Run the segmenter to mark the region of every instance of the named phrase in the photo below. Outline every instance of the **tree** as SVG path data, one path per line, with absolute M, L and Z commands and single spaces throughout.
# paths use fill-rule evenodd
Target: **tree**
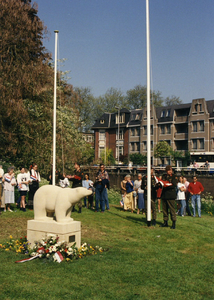
M 165 141 L 161 141 L 159 142 L 158 142 L 154 149 L 154 157 L 157 158 L 169 157 L 172 151 L 172 147 Z
M 135 154 L 131 154 L 130 157 L 130 161 L 132 161 L 134 165 L 142 165 L 146 164 L 147 160 L 147 156 L 143 155 L 140 153 L 133 153 Z
M 101 158 L 102 162 L 106 165 L 114 165 L 115 163 L 115 158 L 114 158 L 112 149 L 109 149 L 107 146 L 106 149 L 101 152 Z
M 165 100 L 165 104 L 166 106 L 170 106 L 175 105 L 182 104 L 182 100 L 180 98 L 173 95 L 174 96 L 168 96 Z
M 78 94 L 78 96 L 76 100 L 75 106 L 78 111 L 80 120 L 80 125 L 81 131 L 87 132 L 90 131 L 96 117 L 94 111 L 96 110 L 95 105 L 96 107 L 96 101 L 89 87 L 74 87 L 74 91 Z
M 38 164 L 41 172 L 46 172 L 50 167 L 52 152 L 52 129 L 53 107 L 53 79 L 54 73 L 51 64 L 51 56 L 44 47 L 42 42 L 43 38 L 46 33 L 46 28 L 37 15 L 37 8 L 35 4 L 31 5 L 31 0 L 0 0 L 0 18 L 1 36 L 0 59 L 0 87 L 1 91 L 0 98 L 0 146 L 1 156 L 5 161 L 9 161 L 16 166 L 24 165 L 28 165 L 35 161 Z M 86 145 L 79 130 L 79 125 L 80 121 L 78 112 L 75 107 L 75 103 L 78 96 L 73 89 L 73 87 L 66 82 L 58 79 L 57 128 L 57 164 L 61 166 L 65 160 L 69 167 L 73 164 L 74 160 L 80 159 Z
M 131 109 L 141 109 L 145 107 L 147 102 L 147 88 L 146 86 L 138 85 L 131 89 L 126 92 L 127 103 L 130 110 Z M 157 92 L 153 91 L 150 96 L 151 100 L 151 104 L 152 102 L 156 107 L 158 106 L 162 106 L 163 102 L 163 100 L 159 91 Z

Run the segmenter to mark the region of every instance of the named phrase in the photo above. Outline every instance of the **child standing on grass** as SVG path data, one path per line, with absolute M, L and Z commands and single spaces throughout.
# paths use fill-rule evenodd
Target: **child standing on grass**
M 13 212 L 10 207 L 10 204 L 14 203 L 14 186 L 16 185 L 16 181 L 14 172 L 14 168 L 13 167 L 9 167 L 8 169 L 8 173 L 5 174 L 2 181 L 4 182 L 4 187 L 5 201 L 5 205 L 4 212 L 6 212 L 6 207 L 8 211 Z

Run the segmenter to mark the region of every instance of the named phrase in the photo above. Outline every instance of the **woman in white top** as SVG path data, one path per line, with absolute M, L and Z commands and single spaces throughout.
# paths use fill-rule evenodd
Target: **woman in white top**
M 26 173 L 24 167 L 20 167 L 20 172 L 17 177 L 17 179 L 18 187 L 21 199 L 20 204 L 20 209 L 24 211 L 25 212 L 26 210 L 25 205 L 25 201 L 27 193 L 29 190 L 29 184 L 30 180 L 29 173 Z
M 85 175 L 85 180 L 82 181 L 82 186 L 88 189 L 89 189 L 93 190 L 91 191 L 94 192 L 93 183 L 94 182 L 89 179 L 89 175 L 87 172 Z M 93 192 L 92 195 L 89 196 L 84 198 L 84 203 L 85 207 L 89 208 L 89 204 L 91 209 L 92 208 L 93 210 Z M 86 201 L 88 197 L 88 204 L 86 204 Z
M 184 210 L 186 206 L 185 195 L 186 188 L 184 184 L 183 177 L 184 176 L 180 176 L 179 179 L 179 181 L 177 185 L 177 200 L 181 202 L 181 205 L 180 214 L 183 218 L 184 216 Z
M 12 212 L 12 210 L 10 208 L 10 204 L 15 202 L 14 199 L 14 186 L 16 185 L 16 181 L 14 172 L 14 168 L 13 167 L 9 167 L 8 169 L 8 173 L 5 174 L 2 181 L 4 182 L 4 186 L 5 202 L 5 207 L 4 211 L 6 211 L 6 206 L 8 210 L 8 211 Z

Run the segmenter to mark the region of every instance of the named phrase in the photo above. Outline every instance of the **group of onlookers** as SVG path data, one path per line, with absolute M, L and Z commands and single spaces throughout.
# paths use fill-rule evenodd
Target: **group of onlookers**
M 15 186 L 17 186 L 19 191 L 19 198 L 16 205 L 19 205 L 21 210 L 25 212 L 26 210 L 26 196 L 28 192 L 28 204 L 31 209 L 33 206 L 33 198 L 36 191 L 39 188 L 40 176 L 39 172 L 37 170 L 37 164 L 33 163 L 28 170 L 24 167 L 20 167 L 20 173 L 15 178 L 14 167 L 9 167 L 7 173 L 5 173 L 1 165 L 0 168 L 0 198 L 1 206 L 3 206 L 5 213 L 7 209 L 9 212 L 13 212 L 10 205 L 15 203 Z
M 151 201 L 152 225 L 156 226 L 156 200 L 158 200 L 158 210 L 160 213 L 160 206 L 162 201 L 163 221 L 165 222 L 160 226 L 164 227 L 168 227 L 169 212 L 170 212 L 172 223 L 172 229 L 175 229 L 176 219 L 176 214 L 183 217 L 187 214 L 191 217 L 191 213 L 189 205 L 190 198 L 194 217 L 196 216 L 196 204 L 198 209 L 198 216 L 201 217 L 201 204 L 200 195 L 204 190 L 204 189 L 201 183 L 197 181 L 197 177 L 193 175 L 193 180 L 190 184 L 185 177 L 181 176 L 178 179 L 173 173 L 172 166 L 166 166 L 166 173 L 159 177 L 155 176 L 153 168 L 151 168 Z M 141 210 L 147 215 L 147 175 L 138 174 L 137 180 L 133 181 L 131 179 L 131 174 L 125 176 L 121 183 L 121 189 L 122 199 L 120 203 L 124 210 L 124 211 L 129 210 L 132 212 L 137 208 L 137 214 L 139 214 Z M 177 201 L 177 214 L 175 207 Z M 150 227 L 150 220 L 148 224 Z

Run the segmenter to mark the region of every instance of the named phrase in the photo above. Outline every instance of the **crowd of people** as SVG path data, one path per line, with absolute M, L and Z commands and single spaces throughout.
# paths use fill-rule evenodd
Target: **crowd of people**
M 197 176 L 193 175 L 193 181 L 189 183 L 185 177 L 181 176 L 178 178 L 174 175 L 171 166 L 166 166 L 166 173 L 159 177 L 155 176 L 153 167 L 151 170 L 151 205 L 151 210 L 152 220 L 147 222 L 150 227 L 150 223 L 155 227 L 157 218 L 156 207 L 156 202 L 158 207 L 159 214 L 161 210 L 161 203 L 162 201 L 163 221 L 162 227 L 168 227 L 169 213 L 172 221 L 172 228 L 175 229 L 176 219 L 177 215 L 183 217 L 186 215 L 196 217 L 196 205 L 198 210 L 198 217 L 201 217 L 201 201 L 200 196 L 204 189 L 201 183 L 197 181 Z M 9 167 L 6 174 L 0 165 L 0 201 L 2 200 L 1 206 L 7 211 L 12 212 L 11 205 L 15 203 L 15 187 L 18 186 L 19 197 L 16 203 L 24 213 L 26 210 L 26 203 L 30 209 L 33 209 L 33 203 L 34 195 L 38 188 L 41 180 L 37 164 L 33 163 L 28 170 L 22 166 L 16 178 L 13 167 Z M 89 177 L 88 173 L 84 174 L 80 168 L 80 164 L 76 162 L 74 165 L 74 171 L 72 175 L 61 174 L 58 170 L 55 174 L 56 185 L 66 188 L 70 186 L 70 182 L 72 182 L 72 188 L 80 187 L 82 186 L 92 191 L 92 194 L 84 199 L 84 207 L 96 210 L 94 212 L 110 210 L 107 189 L 109 189 L 109 176 L 105 168 L 104 164 L 100 164 L 100 168 L 96 175 L 94 183 Z M 147 216 L 147 175 L 138 174 L 137 178 L 134 182 L 131 178 L 131 174 L 127 174 L 121 182 L 121 190 L 122 198 L 120 203 L 124 211 L 131 211 L 132 213 L 136 210 L 138 215 L 141 212 Z M 77 204 L 80 214 L 82 211 L 82 198 Z M 52 170 L 50 170 L 47 179 L 52 185 Z M 189 205 L 191 199 L 192 213 Z M 28 202 L 26 202 L 26 198 L 28 193 Z M 95 196 L 95 208 L 94 205 L 94 194 Z M 75 210 L 75 206 L 73 206 L 73 211 Z
M 15 203 L 15 187 L 17 187 L 19 192 L 19 197 L 16 202 L 17 207 L 19 207 L 21 211 L 26 212 L 26 206 L 27 204 L 29 209 L 33 209 L 33 203 L 34 195 L 39 187 L 39 183 L 41 180 L 37 164 L 33 163 L 28 170 L 24 167 L 20 167 L 20 171 L 15 177 L 14 167 L 9 167 L 7 173 L 5 173 L 1 165 L 0 168 L 0 207 L 3 207 L 4 211 L 13 212 L 10 205 Z M 88 173 L 84 174 L 80 168 L 80 164 L 76 162 L 74 165 L 74 171 L 72 175 L 65 175 L 56 170 L 55 175 L 55 184 L 63 188 L 69 187 L 72 181 L 72 188 L 80 187 L 82 186 L 92 191 L 91 195 L 84 199 L 84 207 L 94 209 L 96 213 L 101 209 L 102 214 L 106 209 L 109 210 L 109 205 L 107 189 L 109 188 L 109 177 L 104 165 L 105 164 L 100 164 L 100 170 L 97 172 L 95 181 L 90 180 Z M 79 213 L 82 213 L 82 198 L 77 204 Z M 52 183 L 52 170 L 49 171 L 47 179 L 51 185 Z M 26 203 L 26 197 L 28 193 L 28 200 Z M 95 209 L 94 207 L 94 194 L 95 196 Z M 72 210 L 75 211 L 75 205 Z
M 23 166 L 19 168 L 19 172 L 16 179 L 14 171 L 16 169 L 13 167 L 9 167 L 6 174 L 0 164 L 0 201 L 1 205 L 0 206 L 4 208 L 5 213 L 7 209 L 9 212 L 13 212 L 10 205 L 15 203 L 15 188 L 17 185 L 19 192 L 19 197 L 16 203 L 20 208 L 23 212 L 26 212 L 26 196 L 28 192 L 28 204 L 29 208 L 33 208 L 33 199 L 35 193 L 39 187 L 39 183 L 41 180 L 40 175 L 37 169 L 37 164 L 33 163 L 28 170 Z
M 183 217 L 186 215 L 196 217 L 196 205 L 198 210 L 198 217 L 201 217 L 201 201 L 200 196 L 204 189 L 203 185 L 197 181 L 197 175 L 192 176 L 193 182 L 188 182 L 186 178 L 182 176 L 177 177 L 173 173 L 172 166 L 166 166 L 166 173 L 159 177 L 155 176 L 153 167 L 151 170 L 151 206 L 152 222 L 148 221 L 148 225 L 152 224 L 154 227 L 156 224 L 156 201 L 158 206 L 158 212 L 161 213 L 161 203 L 162 201 L 163 221 L 162 227 L 168 227 L 169 213 L 172 221 L 171 229 L 175 229 L 176 225 L 176 219 L 177 215 Z M 133 213 L 136 209 L 138 215 L 140 211 L 147 216 L 147 175 L 138 174 L 138 180 L 133 181 L 130 174 L 127 174 L 121 182 L 121 192 L 122 198 L 120 203 L 124 211 L 130 210 Z M 191 199 L 192 213 L 189 206 L 189 202 Z M 177 211 L 175 210 L 177 205 Z

